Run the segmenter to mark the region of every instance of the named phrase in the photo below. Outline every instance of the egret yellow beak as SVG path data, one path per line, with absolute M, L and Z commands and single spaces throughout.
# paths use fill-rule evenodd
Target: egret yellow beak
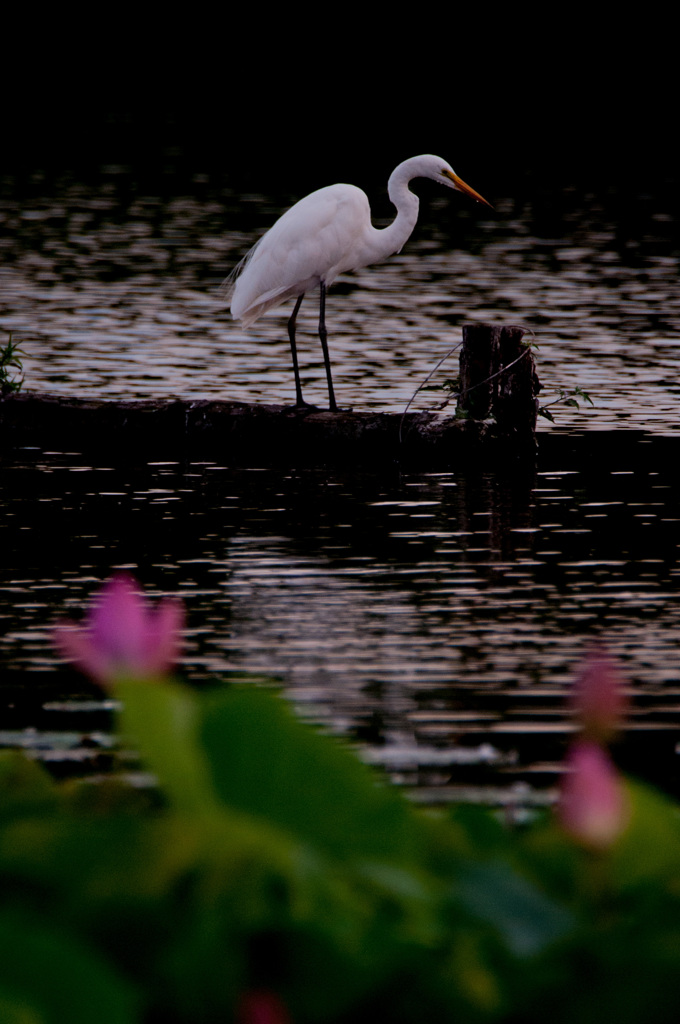
M 453 183 L 456 189 L 466 194 L 475 200 L 484 204 L 490 208 L 493 209 L 492 205 L 473 189 L 462 180 L 458 175 L 447 170 L 443 170 L 443 174 L 449 178 Z

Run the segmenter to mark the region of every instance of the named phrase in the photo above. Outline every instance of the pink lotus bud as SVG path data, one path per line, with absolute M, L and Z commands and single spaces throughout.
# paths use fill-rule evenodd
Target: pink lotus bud
M 572 696 L 572 705 L 580 720 L 584 734 L 590 738 L 605 742 L 620 728 L 627 708 L 627 699 L 618 665 L 602 644 L 593 644 L 588 650 L 573 685 Z
M 61 655 L 97 682 L 107 684 L 123 678 L 155 678 L 168 672 L 178 660 L 184 618 L 183 603 L 174 599 L 163 599 L 154 610 L 140 591 L 135 579 L 127 573 L 119 573 L 106 582 L 99 592 L 83 626 L 70 622 L 59 623 L 54 630 L 54 642 Z
M 564 829 L 580 844 L 594 850 L 605 850 L 612 845 L 628 824 L 629 808 L 621 780 L 607 752 L 597 744 L 588 740 L 579 740 L 573 744 L 568 754 L 566 764 L 567 771 L 562 782 L 558 806 L 558 817 Z
M 238 1024 L 289 1024 L 290 1018 L 285 1006 L 277 994 L 267 991 L 257 991 L 253 990 L 242 995 L 240 1002 L 236 1019 Z

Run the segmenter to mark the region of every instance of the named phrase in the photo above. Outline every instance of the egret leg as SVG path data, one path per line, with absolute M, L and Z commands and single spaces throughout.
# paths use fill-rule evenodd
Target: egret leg
M 320 307 L 319 326 L 318 330 L 323 352 L 328 386 L 329 400 L 329 410 L 336 413 L 338 410 L 334 394 L 327 341 L 327 333 L 325 323 L 325 310 L 326 288 L 324 281 L 320 282 Z
M 303 399 L 302 394 L 295 337 L 296 320 L 304 294 L 304 293 L 297 298 L 293 312 L 288 322 L 288 331 L 291 349 L 293 366 L 295 378 L 296 396 L 296 406 L 303 406 L 306 404 Z

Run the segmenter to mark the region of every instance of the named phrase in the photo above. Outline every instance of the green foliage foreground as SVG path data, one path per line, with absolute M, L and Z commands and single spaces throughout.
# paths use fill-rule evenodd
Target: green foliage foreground
M 23 368 L 21 358 L 23 354 L 18 344 L 13 343 L 10 333 L 6 346 L 0 346 L 0 398 L 7 394 L 19 392 L 23 384 Z M 17 379 L 13 374 L 16 369 L 22 376 Z
M 677 1020 L 680 1012 L 680 820 L 676 804 L 637 784 L 626 782 L 629 824 L 606 851 L 590 852 L 569 838 L 550 814 L 525 829 L 509 828 L 491 811 L 466 806 L 438 812 L 415 807 L 339 741 L 300 721 L 279 694 L 252 684 L 201 694 L 172 681 L 120 682 L 115 688 L 122 707 L 119 731 L 140 753 L 159 788 L 139 788 L 125 781 L 55 783 L 38 765 L 19 754 L 5 754 L 0 763 L 0 1020 L 5 1024 L 108 1024 L 251 1021 L 258 1022 L 554 1022 Z M 274 996 L 257 1004 L 258 992 Z

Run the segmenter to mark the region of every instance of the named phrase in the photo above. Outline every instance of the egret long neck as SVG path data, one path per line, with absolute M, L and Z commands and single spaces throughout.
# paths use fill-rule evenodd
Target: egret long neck
M 391 201 L 397 210 L 397 216 L 391 224 L 382 229 L 374 229 L 374 243 L 376 247 L 376 261 L 400 251 L 412 233 L 417 222 L 419 207 L 418 197 L 407 187 L 411 177 L 400 164 L 392 174 L 388 182 L 388 194 Z

